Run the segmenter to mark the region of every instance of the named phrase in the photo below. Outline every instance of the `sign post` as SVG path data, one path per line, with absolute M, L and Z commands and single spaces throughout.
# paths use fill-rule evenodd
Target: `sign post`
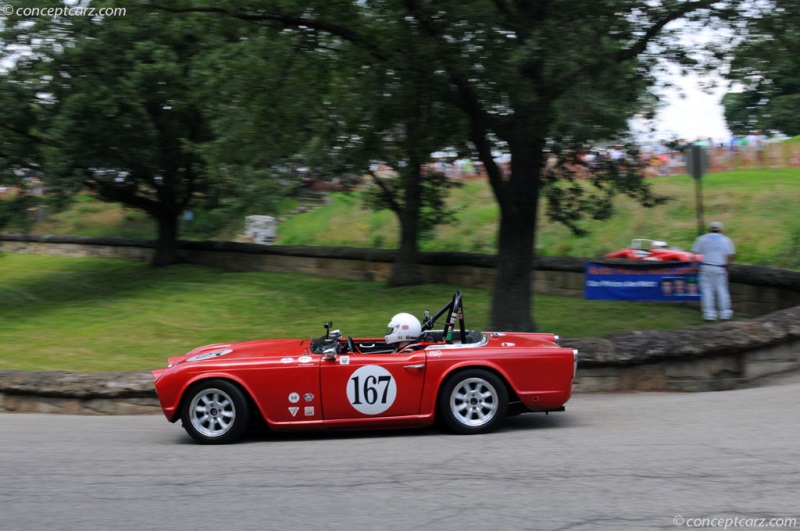
M 696 202 L 697 216 L 698 236 L 704 234 L 705 225 L 703 212 L 702 189 L 701 179 L 708 167 L 708 156 L 705 150 L 699 145 L 693 145 L 685 151 L 686 155 L 686 164 L 687 172 L 694 178 L 696 186 Z

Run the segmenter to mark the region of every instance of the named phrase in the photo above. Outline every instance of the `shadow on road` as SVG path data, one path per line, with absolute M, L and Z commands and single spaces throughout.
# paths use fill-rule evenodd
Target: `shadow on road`
M 373 430 L 340 430 L 301 432 L 279 432 L 270 430 L 260 421 L 254 421 L 243 438 L 239 440 L 236 444 L 260 443 L 274 441 L 289 442 L 337 440 L 342 441 L 350 440 L 406 438 L 421 438 L 445 435 L 455 437 L 470 437 L 451 432 L 436 425 L 420 428 L 387 429 Z M 570 417 L 566 411 L 547 415 L 541 413 L 525 414 L 507 418 L 503 424 L 498 428 L 497 432 L 533 431 L 579 427 L 581 423 L 578 418 L 574 416 Z M 196 444 L 187 434 L 181 432 L 174 443 L 191 445 Z

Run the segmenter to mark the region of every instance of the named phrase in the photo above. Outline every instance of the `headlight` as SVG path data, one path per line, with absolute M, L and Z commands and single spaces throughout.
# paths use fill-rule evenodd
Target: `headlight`
M 228 353 L 232 352 L 232 349 L 220 349 L 211 351 L 197 355 L 187 359 L 190 362 L 195 361 L 199 361 L 217 357 L 224 355 Z

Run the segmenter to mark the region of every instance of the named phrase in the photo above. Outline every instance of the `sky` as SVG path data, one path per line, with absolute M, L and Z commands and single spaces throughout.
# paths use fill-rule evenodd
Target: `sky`
M 727 90 L 724 85 L 716 89 L 710 94 L 705 93 L 700 87 L 700 80 L 697 76 L 681 77 L 676 75 L 671 81 L 680 86 L 685 97 L 682 99 L 677 89 L 671 89 L 665 93 L 666 107 L 659 112 L 654 122 L 656 132 L 652 134 L 642 133 L 643 140 L 651 141 L 668 140 L 675 138 L 680 138 L 690 141 L 711 138 L 717 142 L 727 142 L 730 138 L 731 134 L 727 127 L 723 113 L 723 108 L 720 102 Z M 639 129 L 638 125 L 634 122 L 632 127 Z
M 718 142 L 727 142 L 731 136 L 726 124 L 721 103 L 722 98 L 729 90 L 728 83 L 717 76 L 703 78 L 694 73 L 682 77 L 674 64 L 661 80 L 676 85 L 680 88 L 666 89 L 663 93 L 667 106 L 659 112 L 654 123 L 656 130 L 655 134 L 645 135 L 648 141 L 668 140 L 678 138 L 690 141 L 710 138 Z M 671 29 L 683 29 L 680 41 L 691 49 L 700 50 L 719 36 L 719 31 L 696 25 L 690 25 L 683 21 L 675 21 L 667 27 Z M 704 82 L 716 81 L 718 87 L 709 94 L 703 91 L 700 85 Z M 631 126 L 636 127 L 634 121 Z

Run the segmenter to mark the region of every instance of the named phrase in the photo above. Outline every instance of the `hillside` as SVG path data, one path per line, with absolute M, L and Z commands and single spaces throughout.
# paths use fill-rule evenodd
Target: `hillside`
M 737 243 L 738 263 L 800 269 L 800 219 L 795 213 L 800 200 L 800 168 L 764 170 L 745 170 L 707 175 L 702 179 L 705 221 L 717 220 L 725 223 L 726 231 Z M 563 226 L 549 222 L 542 211 L 536 251 L 541 255 L 593 257 L 624 247 L 632 238 L 651 238 L 665 240 L 672 246 L 689 248 L 696 235 L 695 182 L 687 176 L 656 177 L 652 181 L 657 192 L 674 197 L 670 203 L 651 209 L 642 208 L 626 197 L 617 201 L 617 214 L 608 221 L 583 223 L 590 234 L 582 238 L 574 236 Z M 349 193 L 333 193 L 330 204 L 302 214 L 289 217 L 279 228 L 279 245 L 320 245 L 392 248 L 397 245 L 398 231 L 395 216 L 388 211 L 374 212 L 365 208 L 360 190 Z M 448 202 L 456 211 L 454 224 L 435 228 L 420 244 L 424 251 L 456 251 L 492 253 L 496 250 L 495 239 L 499 213 L 488 184 L 484 182 L 470 182 L 453 189 Z M 143 213 L 96 201 L 84 195 L 70 210 L 52 216 L 31 229 L 33 233 L 153 238 L 154 226 Z M 236 239 L 241 237 L 243 220 L 209 234 L 213 213 L 195 214 L 195 227 L 189 227 L 182 236 L 186 238 Z M 198 230 L 205 224 L 206 232 Z

